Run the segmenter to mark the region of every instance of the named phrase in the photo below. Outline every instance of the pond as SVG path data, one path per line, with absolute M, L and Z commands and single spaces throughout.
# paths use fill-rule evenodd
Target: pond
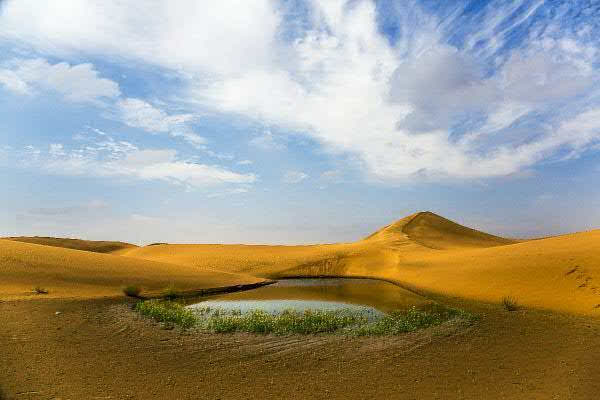
M 396 310 L 405 310 L 413 307 L 421 307 L 430 303 L 428 299 L 406 290 L 388 282 L 371 279 L 345 278 L 303 278 L 301 279 L 283 279 L 273 284 L 250 290 L 207 297 L 187 307 L 198 309 L 208 307 L 232 311 L 239 310 L 243 313 L 252 310 L 261 310 L 275 314 L 290 309 L 301 312 L 307 310 L 332 310 L 347 309 L 361 312 L 374 317 Z

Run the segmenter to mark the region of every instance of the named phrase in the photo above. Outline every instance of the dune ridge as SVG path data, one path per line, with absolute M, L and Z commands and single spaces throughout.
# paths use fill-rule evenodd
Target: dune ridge
M 101 253 L 107 253 L 116 254 L 137 247 L 136 245 L 118 241 L 99 241 L 64 238 L 34 236 L 32 237 L 22 236 L 20 237 L 12 237 L 0 238 L 1 239 L 36 244 L 48 246 L 66 248 Z
M 43 297 L 62 297 L 89 298 L 121 295 L 123 286 L 132 284 L 141 286 L 145 293 L 151 294 L 161 292 L 171 284 L 178 290 L 195 290 L 258 283 L 264 279 L 240 274 L 214 271 L 192 267 L 124 257 L 108 254 L 5 240 L 0 241 L 0 298 L 34 298 L 33 288 L 37 286 L 42 287 L 50 292 Z
M 600 317 L 600 230 L 522 241 L 499 237 L 466 227 L 430 212 L 420 212 L 401 219 L 354 243 L 298 246 L 188 244 L 162 244 L 140 247 L 128 247 L 115 254 L 100 254 L 21 243 L 0 240 L 0 263 L 6 272 L 7 249 L 11 249 L 8 265 L 12 265 L 10 279 L 31 280 L 42 276 L 19 272 L 17 265 L 24 271 L 26 265 L 35 266 L 37 271 L 60 271 L 62 281 L 94 283 L 95 277 L 110 283 L 103 292 L 115 293 L 116 285 L 135 277 L 155 288 L 169 280 L 190 288 L 197 284 L 201 287 L 230 282 L 248 282 L 294 276 L 361 276 L 388 280 L 414 290 L 481 301 L 498 303 L 504 296 L 512 296 L 523 306 Z M 81 261 L 91 255 L 104 258 L 85 261 Z M 69 269 L 61 264 L 71 264 Z M 37 254 L 32 261 L 30 254 Z

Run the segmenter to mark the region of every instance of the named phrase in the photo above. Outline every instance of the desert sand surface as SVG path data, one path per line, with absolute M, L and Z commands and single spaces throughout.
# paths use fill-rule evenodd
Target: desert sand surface
M 161 399 L 326 398 L 475 399 L 595 399 L 600 391 L 600 358 L 596 350 L 600 345 L 600 230 L 534 240 L 512 240 L 469 229 L 432 213 L 421 212 L 402 219 L 355 243 L 305 246 L 209 245 L 163 244 L 119 249 L 115 255 L 0 239 L 0 314 L 3 322 L 0 326 L 0 399 L 99 398 Z M 170 283 L 183 290 L 251 284 L 270 279 L 298 276 L 347 276 L 385 279 L 432 299 L 480 315 L 480 320 L 468 328 L 449 325 L 396 337 L 366 338 L 319 335 L 266 336 L 245 334 L 220 335 L 165 329 L 131 311 L 132 301 L 121 294 L 122 285 L 137 283 L 148 293 L 158 292 Z M 499 303 L 503 296 L 513 296 L 521 308 L 509 313 Z M 39 285 L 49 290 L 47 295 L 35 295 L 31 289 Z
M 165 263 L 121 257 L 116 255 L 105 254 L 5 240 L 0 240 L 0 262 L 1 270 L 0 291 L 2 299 L 28 298 L 35 296 L 34 287 L 41 287 L 49 292 L 44 297 L 55 298 L 89 298 L 113 296 L 122 296 L 122 288 L 127 285 L 141 285 L 146 293 L 153 294 L 161 291 L 170 286 L 182 291 L 257 283 L 264 280 L 246 275 L 219 272 Z
M 596 319 L 530 310 L 507 312 L 497 307 L 478 304 L 456 304 L 480 314 L 482 319 L 468 330 L 456 330 L 451 327 L 435 335 L 428 331 L 391 338 L 357 338 L 334 336 L 281 336 L 238 334 L 224 335 L 201 334 L 162 329 L 148 320 L 137 317 L 122 300 L 85 300 L 36 299 L 0 303 L 3 322 L 0 326 L 0 351 L 3 356 L 0 366 L 0 387 L 5 399 L 253 399 L 524 399 L 596 399 L 600 389 L 597 348 L 600 344 L 600 323 Z
M 65 238 L 43 237 L 38 236 L 30 237 L 20 236 L 22 237 L 12 237 L 0 238 L 1 239 L 37 244 L 48 246 L 74 249 L 102 253 L 118 254 L 124 251 L 138 246 L 129 243 L 114 241 L 97 241 Z
M 496 303 L 506 296 L 514 297 L 524 306 L 600 317 L 600 230 L 572 234 L 535 240 L 522 241 L 502 238 L 467 228 L 430 212 L 422 212 L 407 217 L 383 228 L 361 241 L 345 244 L 302 246 L 191 245 L 162 245 L 133 248 L 125 251 L 123 256 L 161 262 L 173 262 L 181 265 L 254 275 L 258 277 L 275 278 L 294 276 L 359 276 L 386 279 L 415 290 Z

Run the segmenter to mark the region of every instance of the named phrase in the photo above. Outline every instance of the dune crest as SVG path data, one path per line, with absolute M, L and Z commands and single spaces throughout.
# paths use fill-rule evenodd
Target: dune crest
M 413 241 L 425 247 L 433 249 L 471 248 L 480 248 L 498 246 L 509 244 L 517 243 L 517 241 L 500 237 L 466 227 L 438 215 L 432 212 L 427 211 L 423 212 L 419 212 L 399 220 L 392 224 L 385 227 L 366 238 L 365 240 L 393 240 L 402 237 Z
M 37 298 L 31 291 L 36 287 L 42 287 L 50 292 L 43 297 L 64 297 L 87 298 L 123 295 L 122 288 L 127 285 L 138 285 L 147 293 L 161 292 L 170 285 L 181 291 L 260 283 L 262 279 L 234 273 L 217 272 L 212 270 L 124 257 L 116 255 L 106 254 L 6 240 L 0 240 L 0 298 Z
M 132 244 L 118 241 L 100 241 L 86 240 L 67 238 L 45 237 L 38 236 L 30 237 L 22 236 L 20 237 L 12 237 L 0 238 L 1 239 L 35 244 L 47 246 L 64 248 L 94 252 L 99 253 L 107 253 L 116 254 L 136 247 L 138 246 Z

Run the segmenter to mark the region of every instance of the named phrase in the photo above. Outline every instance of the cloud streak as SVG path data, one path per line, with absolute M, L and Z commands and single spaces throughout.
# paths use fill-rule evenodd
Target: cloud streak
M 200 6 L 198 2 L 151 3 L 142 10 L 125 1 L 81 2 L 76 6 L 62 0 L 46 5 L 31 0 L 9 1 L 0 17 L 0 39 L 27 44 L 37 51 L 64 57 L 81 54 L 106 56 L 117 62 L 124 59 L 155 65 L 178 74 L 184 84 L 180 96 L 191 108 L 190 114 L 171 115 L 140 99 L 124 99 L 119 104 L 125 123 L 153 132 L 165 132 L 202 146 L 202 139 L 184 128 L 194 113 L 209 112 L 240 116 L 312 138 L 333 155 L 350 155 L 369 178 L 388 183 L 413 179 L 467 179 L 511 175 L 536 166 L 543 161 L 555 161 L 593 151 L 600 140 L 600 121 L 592 118 L 600 107 L 600 87 L 597 79 L 600 54 L 594 10 L 581 10 L 581 4 L 539 1 L 489 2 L 471 13 L 465 13 L 466 3 L 451 3 L 427 10 L 416 2 L 328 1 L 306 1 L 306 13 L 291 17 L 287 5 L 265 0 L 238 3 L 227 0 Z M 0 72 L 0 82 L 14 92 L 28 92 L 30 83 L 17 67 Z M 163 155 L 172 170 L 193 180 L 188 169 L 200 170 Z M 249 144 L 264 148 L 279 143 L 273 134 L 253 138 Z M 397 28 L 386 31 L 383 21 Z M 92 98 L 106 90 L 84 95 Z M 24 15 L 30 23 L 23 27 Z M 143 175 L 152 176 L 148 167 Z
M 139 128 L 152 133 L 167 133 L 171 136 L 177 138 L 181 138 L 197 148 L 203 148 L 206 141 L 203 137 L 193 132 L 188 125 L 195 117 L 191 114 L 175 114 L 169 115 L 163 110 L 152 105 L 144 100 L 133 98 L 126 98 L 117 102 L 116 104 L 121 120 L 128 126 Z
M 106 136 L 104 140 L 77 148 L 67 149 L 61 144 L 53 144 L 45 151 L 32 147 L 27 148 L 19 157 L 22 167 L 38 169 L 50 174 L 70 176 L 84 176 L 145 181 L 161 181 L 183 186 L 191 189 L 216 187 L 226 185 L 249 185 L 257 181 L 257 176 L 252 173 L 237 173 L 221 166 L 202 164 L 179 158 L 175 150 L 167 149 L 141 149 L 128 142 L 114 140 L 110 136 Z

